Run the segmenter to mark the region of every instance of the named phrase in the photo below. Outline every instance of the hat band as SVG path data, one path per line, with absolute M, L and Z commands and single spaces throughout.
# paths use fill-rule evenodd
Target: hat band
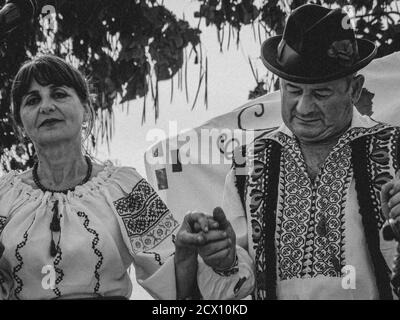
M 294 49 L 287 44 L 286 40 L 282 39 L 279 44 L 277 50 L 277 63 L 282 67 L 289 68 L 289 69 L 293 68 L 300 63 L 301 57 Z

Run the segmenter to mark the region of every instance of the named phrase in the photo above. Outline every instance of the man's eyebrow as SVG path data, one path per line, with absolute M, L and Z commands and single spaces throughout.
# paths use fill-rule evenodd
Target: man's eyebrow
M 314 88 L 314 91 L 331 91 L 329 92 L 333 91 L 333 89 L 329 87 L 322 87 L 318 88 Z
M 296 84 L 288 83 L 287 81 L 286 86 L 289 86 L 293 88 L 300 89 L 302 88 L 295 85 Z

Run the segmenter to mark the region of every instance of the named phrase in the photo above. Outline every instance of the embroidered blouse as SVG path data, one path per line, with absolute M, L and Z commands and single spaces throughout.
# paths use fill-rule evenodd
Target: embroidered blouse
M 380 210 L 380 187 L 395 176 L 395 172 L 398 168 L 397 158 L 400 128 L 378 123 L 365 116 L 361 116 L 355 108 L 351 126 L 340 139 L 324 162 L 316 179 L 312 181 L 308 175 L 305 161 L 297 142 L 291 131 L 283 124 L 280 128 L 256 140 L 246 151 L 247 159 L 252 161 L 250 173 L 244 174 L 244 178 L 239 177 L 235 165 L 227 176 L 225 185 L 223 207 L 237 234 L 238 244 L 247 249 L 255 264 L 257 283 L 253 295 L 253 299 L 266 299 L 274 295 L 278 299 L 378 299 L 379 295 L 371 254 L 367 246 L 369 234 L 365 232 L 363 218 L 360 210 L 352 161 L 352 143 L 364 137 L 367 162 L 365 175 L 371 178 L 371 201 L 376 212 L 372 220 L 378 230 L 383 226 L 384 219 Z M 392 265 L 396 247 L 396 241 L 385 241 L 379 232 L 378 246 L 388 266 Z M 268 165 L 275 153 L 276 166 L 272 167 Z M 275 188 L 272 180 L 276 180 Z M 271 145 L 277 146 L 274 150 Z
M 0 299 L 26 299 L 83 298 L 102 296 L 121 296 L 129 298 L 132 291 L 132 285 L 127 269 L 133 263 L 138 283 L 157 299 L 176 299 L 174 259 L 174 237 L 179 225 L 164 203 L 151 186 L 133 168 L 113 166 L 109 161 L 106 166 L 97 176 L 66 194 L 45 192 L 34 188 L 22 181 L 16 172 L 11 172 L 0 178 L 0 240 L 6 248 L 0 262 Z M 214 299 L 241 298 L 249 293 L 254 282 L 252 270 L 247 253 L 239 249 L 239 273 L 229 277 L 221 277 L 199 259 L 198 279 L 201 292 L 205 299 Z M 49 249 L 52 236 L 49 227 L 52 217 L 52 206 L 57 199 L 61 230 L 52 234 L 59 249 L 55 257 L 51 257 Z M 241 277 L 248 279 L 235 293 L 233 289 Z

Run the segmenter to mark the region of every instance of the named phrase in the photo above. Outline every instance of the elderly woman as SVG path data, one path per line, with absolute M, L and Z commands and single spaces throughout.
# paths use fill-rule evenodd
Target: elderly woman
M 176 255 L 173 240 L 179 224 L 150 185 L 132 168 L 114 166 L 110 163 L 99 164 L 83 153 L 84 127 L 89 134 L 93 121 L 93 112 L 87 83 L 81 73 L 61 59 L 50 55 L 44 55 L 24 64 L 15 77 L 12 88 L 13 117 L 18 127 L 34 144 L 38 160 L 32 169 L 21 173 L 11 172 L 0 178 L 0 241 L 5 248 L 0 261 L 0 299 L 105 298 L 130 298 L 132 286 L 127 270 L 133 262 L 138 282 L 154 297 L 167 299 L 184 298 L 193 294 L 198 275 L 202 283 L 207 282 L 224 288 L 244 274 L 249 280 L 253 274 L 246 268 L 234 276 L 215 273 L 209 265 L 203 263 L 197 273 L 197 251 L 196 246 L 208 242 L 202 250 L 206 250 L 205 257 L 216 250 L 214 244 L 232 247 L 225 232 L 216 229 L 219 223 L 196 213 L 189 216 L 178 235 Z M 202 295 L 206 298 L 230 298 L 227 294 L 202 285 Z M 248 294 L 250 287 L 244 285 L 238 297 Z M 226 269 L 219 259 L 208 264 Z

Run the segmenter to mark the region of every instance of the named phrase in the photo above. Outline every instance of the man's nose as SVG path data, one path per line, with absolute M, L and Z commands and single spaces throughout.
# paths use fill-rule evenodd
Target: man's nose
M 296 105 L 296 113 L 300 115 L 307 115 L 311 113 L 315 112 L 315 101 L 311 94 L 302 94 L 298 101 Z

